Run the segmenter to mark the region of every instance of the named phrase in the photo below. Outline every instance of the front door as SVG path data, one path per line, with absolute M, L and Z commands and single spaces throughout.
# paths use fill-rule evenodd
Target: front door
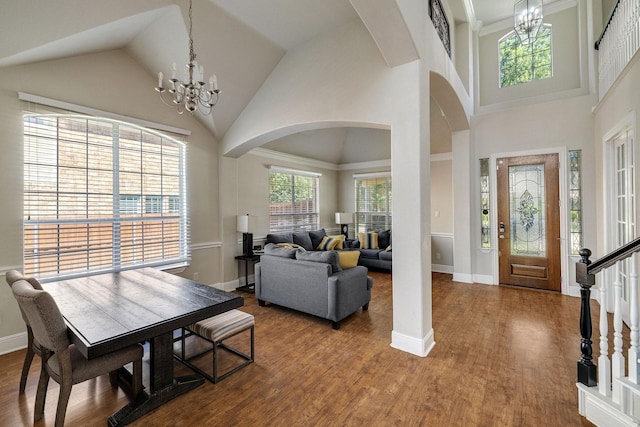
M 557 291 L 561 290 L 560 245 L 559 200 L 559 164 L 557 154 L 530 156 L 497 159 L 498 218 L 499 278 L 500 283 Z

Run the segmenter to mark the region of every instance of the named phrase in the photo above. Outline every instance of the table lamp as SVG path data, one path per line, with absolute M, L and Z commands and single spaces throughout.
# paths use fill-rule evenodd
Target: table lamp
M 335 212 L 335 223 L 341 225 L 341 233 L 348 239 L 348 224 L 353 223 L 353 213 L 343 212 Z
M 237 231 L 243 233 L 243 255 L 249 257 L 253 256 L 253 224 L 252 217 L 248 213 L 243 215 L 237 215 Z

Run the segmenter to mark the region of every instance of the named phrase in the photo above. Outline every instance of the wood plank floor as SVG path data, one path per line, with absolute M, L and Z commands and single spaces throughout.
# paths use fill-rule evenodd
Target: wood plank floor
M 369 272 L 374 278 L 373 298 L 368 312 L 359 311 L 344 321 L 339 331 L 332 330 L 330 322 L 275 306 L 259 307 L 252 295 L 245 294 L 245 310 L 255 315 L 256 362 L 215 385 L 209 382 L 159 408 L 132 425 L 138 426 L 522 426 L 589 426 L 577 413 L 576 361 L 579 357 L 579 299 L 541 291 L 504 287 L 456 283 L 446 274 L 433 274 L 433 317 L 436 345 L 425 359 L 389 347 L 392 324 L 391 279 L 387 273 Z M 0 426 L 31 426 L 39 366 L 37 356 L 32 366 L 25 395 L 18 395 L 18 385 L 24 350 L 0 356 Z M 127 403 L 127 396 L 119 389 L 111 389 L 106 376 L 73 387 L 65 425 L 76 426 L 104 426 L 109 415 Z M 49 387 L 45 418 L 35 426 L 53 426 L 59 386 L 52 381 Z M 185 375 L 192 373 L 176 362 L 176 374 Z M 237 345 L 243 345 L 249 338 L 239 336 Z

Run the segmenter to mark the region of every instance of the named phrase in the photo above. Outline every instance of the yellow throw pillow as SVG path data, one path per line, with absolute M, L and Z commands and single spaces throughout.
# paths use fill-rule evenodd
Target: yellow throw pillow
M 353 250 L 351 251 L 340 251 L 336 253 L 338 253 L 339 263 L 342 269 L 348 269 L 356 267 L 359 259 L 360 253 L 358 250 Z
M 345 238 L 346 237 L 342 234 L 338 235 L 329 235 L 328 237 L 332 238 L 338 241 L 334 249 L 337 250 L 342 250 L 343 248 Z
M 322 240 L 316 249 L 318 250 L 325 251 L 334 250 L 340 241 L 329 236 L 324 236 Z
M 358 233 L 360 244 L 360 249 L 379 249 L 378 244 L 378 232 L 370 232 L 364 233 L 360 232 L 362 233 Z

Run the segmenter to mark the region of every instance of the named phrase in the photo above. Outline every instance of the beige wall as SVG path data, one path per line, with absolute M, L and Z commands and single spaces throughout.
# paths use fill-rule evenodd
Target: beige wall
M 181 116 L 160 101 L 153 89 L 155 78 L 143 70 L 123 51 L 115 50 L 63 59 L 0 69 L 0 183 L 0 196 L 4 204 L 0 214 L 0 271 L 22 267 L 22 131 L 22 113 L 31 107 L 17 98 L 17 92 L 21 91 L 84 106 L 189 130 L 193 132 L 186 140 L 188 144 L 188 194 L 191 211 L 191 230 L 193 250 L 191 266 L 184 271 L 183 276 L 191 278 L 195 272 L 199 272 L 199 280 L 206 283 L 216 283 L 222 280 L 219 218 L 218 143 L 204 127 L 187 114 Z M 0 338 L 23 332 L 24 325 L 14 300 L 7 286 L 0 286 Z
M 453 234 L 454 228 L 453 219 L 453 202 L 452 161 L 448 158 L 447 160 L 431 161 L 431 221 L 432 233 L 444 233 Z

